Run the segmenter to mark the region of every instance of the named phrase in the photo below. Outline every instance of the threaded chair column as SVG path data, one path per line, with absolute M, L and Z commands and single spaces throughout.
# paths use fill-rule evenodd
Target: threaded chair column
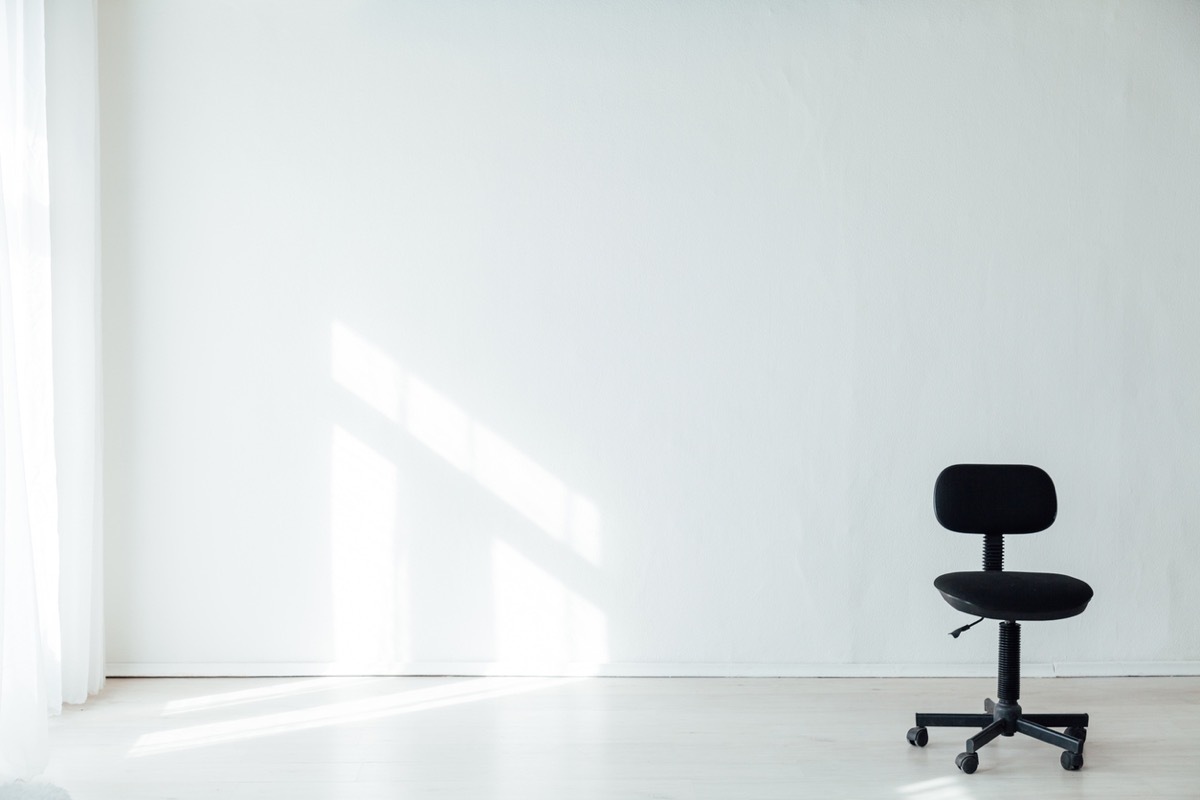
M 1014 621 L 1005 621 L 1000 623 L 998 688 L 998 699 L 1003 702 L 1017 703 L 1020 693 L 1020 625 Z

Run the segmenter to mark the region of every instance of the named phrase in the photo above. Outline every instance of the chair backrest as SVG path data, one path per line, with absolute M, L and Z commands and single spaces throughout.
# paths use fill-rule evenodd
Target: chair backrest
M 935 484 L 935 514 L 941 526 L 956 532 L 983 534 L 1015 534 L 1036 532 L 1049 528 L 1056 518 L 1057 500 L 1053 481 L 1047 473 L 1034 465 L 959 464 L 948 467 L 941 472 Z

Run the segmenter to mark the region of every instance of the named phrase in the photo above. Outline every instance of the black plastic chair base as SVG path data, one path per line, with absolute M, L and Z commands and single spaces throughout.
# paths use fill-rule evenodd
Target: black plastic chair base
M 1062 768 L 1073 771 L 1083 767 L 1083 752 L 1089 718 L 1087 713 L 1061 714 L 1024 714 L 1015 702 L 994 703 L 990 698 L 984 701 L 985 714 L 919 713 L 915 715 L 915 727 L 908 732 L 908 741 L 915 746 L 924 746 L 928 741 L 927 727 L 946 727 L 979 728 L 978 732 L 966 740 L 965 751 L 956 758 L 956 765 L 967 774 L 973 773 L 978 766 L 978 750 L 999 736 L 1012 736 L 1019 733 L 1060 748 L 1064 751 L 1060 759 Z M 1063 733 L 1052 728 L 1066 728 Z

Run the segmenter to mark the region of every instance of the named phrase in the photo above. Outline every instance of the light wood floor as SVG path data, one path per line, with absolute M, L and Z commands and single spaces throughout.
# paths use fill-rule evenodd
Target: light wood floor
M 721 679 L 262 678 L 258 679 L 111 679 L 103 694 L 51 721 L 52 762 L 45 778 L 67 789 L 75 800 L 234 798 L 305 800 L 459 799 L 570 800 L 625 798 L 775 800 L 802 798 L 891 798 L 895 800 L 982 800 L 986 798 L 1200 798 L 1200 678 L 1025 679 L 1021 704 L 1029 712 L 1088 711 L 1092 721 L 1081 772 L 1065 772 L 1059 765 L 1059 750 L 1021 736 L 999 739 L 982 749 L 979 772 L 965 776 L 952 763 L 968 732 L 962 729 L 930 729 L 930 744 L 921 750 L 904 741 L 915 710 L 977 712 L 995 681 L 978 679 Z

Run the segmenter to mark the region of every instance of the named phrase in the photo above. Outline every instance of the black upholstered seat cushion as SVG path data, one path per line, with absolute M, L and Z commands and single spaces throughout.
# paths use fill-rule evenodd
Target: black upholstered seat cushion
M 933 583 L 947 602 L 956 609 L 973 615 L 1002 620 L 1047 620 L 1067 618 L 1082 613 L 1094 593 L 1087 583 L 1069 576 L 1053 573 L 1002 571 L 972 571 L 948 573 L 938 577 Z

